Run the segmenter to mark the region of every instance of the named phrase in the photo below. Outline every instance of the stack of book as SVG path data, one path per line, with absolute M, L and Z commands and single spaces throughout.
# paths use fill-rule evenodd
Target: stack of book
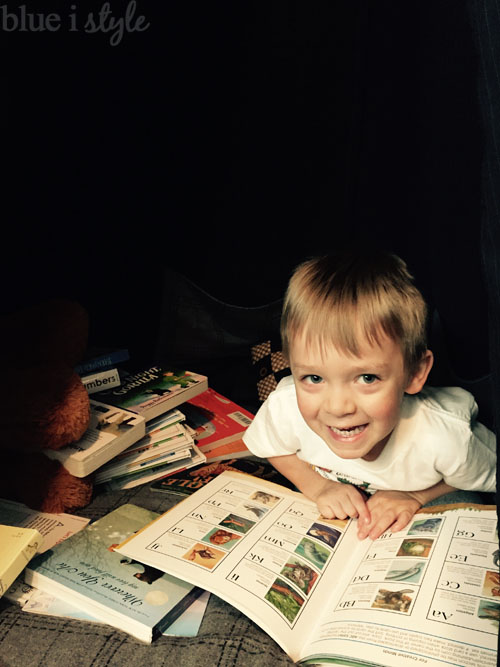
M 203 375 L 159 366 L 155 366 L 135 374 L 120 373 L 121 380 L 119 386 L 94 394 L 90 400 L 90 421 L 87 431 L 80 440 L 59 450 L 45 450 L 45 454 L 50 458 L 58 460 L 72 474 L 78 477 L 84 477 L 97 471 L 96 483 L 110 482 L 113 488 L 128 488 L 154 480 L 160 476 L 204 462 L 206 458 L 198 448 L 192 436 L 192 431 L 184 422 L 185 416 L 176 410 L 177 406 L 205 391 L 208 387 L 208 379 Z
M 185 418 L 184 414 L 178 409 L 174 409 L 146 423 L 146 435 L 116 456 L 98 470 L 94 480 L 98 484 L 106 483 L 109 489 L 124 489 L 133 487 L 179 471 L 190 468 L 206 461 L 205 455 L 199 450 L 194 441 L 191 430 L 184 422 Z
M 95 357 L 77 368 L 83 381 L 88 371 L 103 373 L 115 371 L 120 381 L 115 386 L 102 378 L 86 388 L 91 393 L 89 426 L 82 439 L 59 450 L 45 450 L 46 455 L 61 462 L 71 474 L 81 478 L 95 473 L 95 483 L 107 485 L 109 490 L 131 488 L 199 465 L 203 463 L 251 456 L 241 438 L 255 415 L 209 387 L 207 377 L 190 371 L 174 369 L 159 364 L 132 374 L 124 370 L 109 366 L 128 359 L 128 350 L 118 350 L 108 354 Z M 94 393 L 95 386 L 106 386 L 104 390 Z

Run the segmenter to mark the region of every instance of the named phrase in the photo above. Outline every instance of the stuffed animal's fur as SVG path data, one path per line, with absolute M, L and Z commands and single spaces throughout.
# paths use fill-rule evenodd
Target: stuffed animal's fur
M 53 299 L 4 317 L 1 322 L 3 343 L 0 352 L 0 366 L 2 373 L 0 384 L 0 496 L 22 502 L 33 508 L 49 512 L 62 512 L 85 506 L 91 500 L 92 488 L 91 480 L 77 478 L 68 473 L 59 463 L 49 459 L 41 450 L 46 448 L 57 449 L 80 439 L 88 426 L 90 417 L 88 393 L 73 368 L 82 358 L 87 345 L 88 331 L 88 314 L 80 304 L 64 299 Z

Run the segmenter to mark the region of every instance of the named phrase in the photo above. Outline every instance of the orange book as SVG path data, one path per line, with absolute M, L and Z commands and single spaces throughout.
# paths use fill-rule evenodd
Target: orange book
M 249 456 L 250 452 L 242 440 L 242 436 L 254 418 L 252 413 L 223 396 L 211 388 L 208 389 L 179 407 L 185 416 L 187 425 L 194 430 L 193 436 L 199 448 L 207 458 L 207 462 L 229 458 Z

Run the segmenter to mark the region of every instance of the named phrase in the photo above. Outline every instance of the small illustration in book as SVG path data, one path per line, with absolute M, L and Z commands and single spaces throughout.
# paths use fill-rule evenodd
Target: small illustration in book
M 183 557 L 183 558 L 203 567 L 209 569 L 211 569 L 224 557 L 225 553 L 201 543 L 196 543 Z
M 375 598 L 372 604 L 372 608 L 383 609 L 400 612 L 408 612 L 413 598 L 411 594 L 415 593 L 413 589 L 391 590 L 383 589 L 379 589 Z
M 250 499 L 260 503 L 271 507 L 275 505 L 280 499 L 280 497 L 273 495 L 269 493 L 260 491 L 257 491 L 251 495 Z
M 413 583 L 418 583 L 425 569 L 425 561 L 419 560 L 414 560 L 412 561 L 393 561 L 390 566 L 384 578 L 386 581 L 407 581 Z
M 441 518 L 425 518 L 427 519 L 415 521 L 411 526 L 407 533 L 409 536 L 414 535 L 426 534 L 430 534 L 434 535 L 438 533 L 442 520 Z
M 321 541 L 332 548 L 334 548 L 340 536 L 340 532 L 335 529 L 328 526 L 317 523 L 314 523 L 308 531 L 307 534 Z
M 137 417 L 133 414 L 128 414 L 122 411 L 118 411 L 110 410 L 109 406 L 102 406 L 94 404 L 92 409 L 95 413 L 102 412 L 103 414 L 97 418 L 97 422 L 94 427 L 98 430 L 112 434 L 117 434 L 129 430 L 135 426 Z
M 225 550 L 229 550 L 241 539 L 241 535 L 239 535 L 224 529 L 212 529 L 203 539 L 204 542 L 208 542 L 215 545 L 219 546 L 225 549 Z
M 484 576 L 483 587 L 483 595 L 490 597 L 496 598 L 500 597 L 500 573 L 492 571 L 486 571 Z
M 262 518 L 268 511 L 268 509 L 263 507 L 257 506 L 253 504 L 249 503 L 243 503 L 242 508 L 239 509 L 239 511 L 244 510 L 244 512 L 254 517 L 258 520 Z
M 403 540 L 397 553 L 396 556 L 411 556 L 428 557 L 434 541 L 431 539 L 417 538 L 415 539 L 407 539 Z
M 497 627 L 500 620 L 500 604 L 490 601 L 480 600 L 477 614 L 480 619 L 488 620 L 494 623 Z
M 158 579 L 163 576 L 164 572 L 151 566 L 140 563 L 132 559 L 125 557 L 119 560 L 121 565 L 128 568 L 129 572 L 133 570 L 133 576 L 137 579 L 150 585 L 154 583 Z
M 307 538 L 303 538 L 295 549 L 295 553 L 305 558 L 319 569 L 322 570 L 331 554 L 331 551 L 322 545 L 315 542 Z
M 320 518 L 322 523 L 340 528 L 343 531 L 346 527 L 349 522 L 349 519 L 339 520 L 341 519 L 327 519 L 322 516 Z
M 280 574 L 288 579 L 297 586 L 307 595 L 310 593 L 319 575 L 308 565 L 299 559 L 291 557 L 285 565 Z
M 235 514 L 230 514 L 223 519 L 218 524 L 224 526 L 224 528 L 242 533 L 247 533 L 251 529 L 255 522 Z
M 265 599 L 278 609 L 281 613 L 288 621 L 293 622 L 304 602 L 304 598 L 290 586 L 281 579 L 277 578 L 266 594 Z

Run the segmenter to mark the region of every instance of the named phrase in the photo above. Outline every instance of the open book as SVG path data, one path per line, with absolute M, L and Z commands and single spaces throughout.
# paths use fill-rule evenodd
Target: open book
M 295 662 L 336 662 L 397 667 L 415 662 L 434 667 L 451 664 L 469 667 L 496 667 L 496 648 L 500 613 L 497 518 L 494 507 L 475 506 L 438 511 L 433 507 L 416 515 L 407 528 L 395 534 L 388 531 L 375 541 L 357 539 L 355 521 L 325 520 L 318 513 L 316 505 L 301 494 L 272 483 L 237 472 L 225 472 L 117 547 L 117 551 L 215 593 L 251 618 L 278 643 Z

